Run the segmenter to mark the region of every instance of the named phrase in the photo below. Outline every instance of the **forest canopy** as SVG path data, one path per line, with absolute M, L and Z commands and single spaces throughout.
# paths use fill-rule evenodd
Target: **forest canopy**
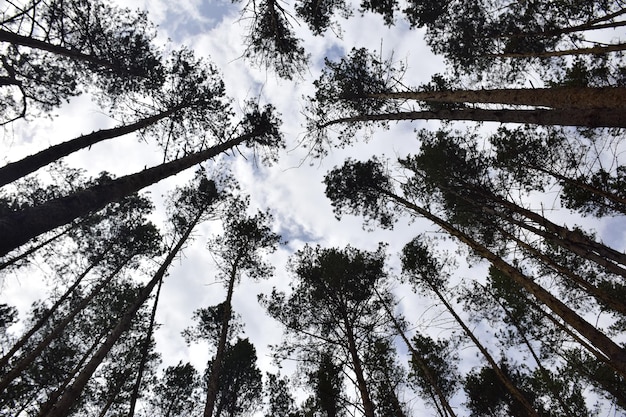
M 597 0 L 513 2 L 491 1 L 406 1 L 269 0 L 215 4 L 211 2 L 119 2 L 103 0 L 11 0 L 0 4 L 0 157 L 0 415 L 20 416 L 225 416 L 310 417 L 601 416 L 626 414 L 626 202 L 624 146 L 626 126 L 626 2 Z

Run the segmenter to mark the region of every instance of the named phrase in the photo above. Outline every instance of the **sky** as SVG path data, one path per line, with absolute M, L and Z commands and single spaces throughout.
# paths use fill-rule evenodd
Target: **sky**
M 288 242 L 267 259 L 276 267 L 273 278 L 259 283 L 244 278 L 235 290 L 233 305 L 245 324 L 245 334 L 256 347 L 261 370 L 275 371 L 268 345 L 281 341 L 281 327 L 269 318 L 257 301 L 257 294 L 270 292 L 273 286 L 286 290 L 292 278 L 286 267 L 288 258 L 307 243 L 327 247 L 343 247 L 348 244 L 363 250 L 375 250 L 380 242 L 388 242 L 388 269 L 393 274 L 399 274 L 398 252 L 419 232 L 438 237 L 438 229 L 421 219 L 410 223 L 403 219 L 394 230 L 363 230 L 361 218 L 348 216 L 337 222 L 324 194 L 323 177 L 333 167 L 342 164 L 347 157 L 364 160 L 374 155 L 403 156 L 418 151 L 414 130 L 423 127 L 435 129 L 440 125 L 435 121 L 392 124 L 389 130 L 376 132 L 367 142 L 360 140 L 345 149 L 333 149 L 322 160 L 311 160 L 301 143 L 305 136 L 302 97 L 313 93 L 312 81 L 318 77 L 324 57 L 338 58 L 354 47 L 365 47 L 379 51 L 382 57 L 406 62 L 405 84 L 416 85 L 428 81 L 434 73 L 446 71 L 442 59 L 432 54 L 424 41 L 421 30 L 410 30 L 402 20 L 391 28 L 384 25 L 382 18 L 370 14 L 360 17 L 356 6 L 353 18 L 340 20 L 341 37 L 332 32 L 314 38 L 305 26 L 294 25 L 294 29 L 311 56 L 310 66 L 305 74 L 295 82 L 280 79 L 271 71 L 255 67 L 242 58 L 246 19 L 240 19 L 239 5 L 225 0 L 182 0 L 175 2 L 163 0 L 126 0 L 125 6 L 149 11 L 149 20 L 158 25 L 158 43 L 172 49 L 184 45 L 213 62 L 220 71 L 235 108 L 241 107 L 248 98 L 259 98 L 260 102 L 273 104 L 281 115 L 283 132 L 287 145 L 278 162 L 272 166 L 257 164 L 240 156 L 220 158 L 230 164 L 243 192 L 250 195 L 252 209 L 270 210 L 274 218 L 273 229 Z M 226 293 L 223 285 L 215 281 L 215 267 L 206 249 L 207 238 L 219 230 L 219 223 L 209 222 L 201 226 L 194 240 L 171 268 L 163 287 L 157 317 L 160 326 L 155 335 L 163 367 L 189 361 L 199 370 L 203 370 L 211 354 L 206 344 L 186 345 L 180 332 L 190 325 L 193 311 L 222 302 Z M 116 122 L 101 112 L 88 96 L 81 96 L 62 107 L 54 118 L 17 124 L 2 136 L 0 161 L 14 160 L 54 144 L 93 130 L 116 126 Z M 87 169 L 93 176 L 104 169 L 120 176 L 160 163 L 159 149 L 128 136 L 97 145 L 66 158 L 69 165 Z M 432 308 L 433 300 L 412 293 L 407 285 L 397 285 L 395 292 L 400 302 L 398 309 L 414 326 L 437 337 L 447 334 L 451 320 L 441 318 L 441 308 Z M 42 292 L 42 281 L 32 282 L 30 277 L 11 275 L 3 278 L 0 300 L 18 306 L 23 313 Z M 625 239 L 622 221 L 587 221 L 604 237 L 623 250 Z M 193 174 L 193 170 L 163 181 L 148 190 L 160 209 L 155 216 L 162 216 L 162 196 L 176 185 L 185 183 Z M 465 253 L 452 254 L 458 259 L 458 276 L 468 279 L 482 279 L 486 274 L 486 264 L 465 265 Z M 407 394 L 404 399 L 412 406 L 413 416 L 420 417 L 435 415 L 434 410 L 425 407 L 416 395 Z M 477 365 L 476 349 L 468 348 L 460 352 L 466 365 Z M 476 324 L 475 331 L 489 344 L 489 330 L 484 324 Z M 561 211 L 557 216 L 565 222 L 569 220 L 568 213 Z M 462 397 L 456 396 L 452 405 L 461 406 Z M 293 364 L 285 364 L 285 373 L 293 369 Z M 445 246 L 454 252 L 454 246 Z

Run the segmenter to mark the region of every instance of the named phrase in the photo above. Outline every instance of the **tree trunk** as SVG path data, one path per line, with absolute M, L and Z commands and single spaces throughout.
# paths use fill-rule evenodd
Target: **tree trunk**
M 535 361 L 543 378 L 547 381 L 549 377 L 550 373 L 542 364 L 539 356 L 536 352 L 527 336 L 517 320 L 510 312 L 507 308 L 493 292 L 481 285 L 482 288 L 489 293 L 489 294 L 496 302 L 504 312 L 507 317 L 517 330 L 518 334 L 522 339 L 528 350 Z M 547 385 L 554 398 L 568 415 L 573 415 L 569 407 L 561 396 L 559 392 L 555 391 L 553 386 L 550 384 Z
M 490 36 L 487 38 L 511 38 L 534 37 L 552 37 L 570 33 L 609 28 L 616 28 L 626 25 L 626 21 L 622 21 L 606 23 L 602 23 L 626 13 L 626 8 L 623 8 L 617 11 L 589 21 L 579 25 L 559 28 L 538 32 L 524 32 L 508 34 L 499 34 L 494 36 Z
M 539 415 L 533 406 L 524 395 L 501 369 L 487 350 L 481 343 L 458 315 L 453 308 L 447 301 L 437 287 L 428 282 L 427 283 L 455 320 L 462 328 L 467 335 L 485 358 L 509 393 L 522 405 L 528 414 L 528 416 L 539 417 Z
M 432 111 L 417 111 L 359 115 L 341 118 L 322 123 L 317 126 L 318 130 L 334 125 L 345 123 L 380 121 L 442 120 L 492 121 L 490 122 L 566 126 L 577 126 L 593 128 L 606 127 L 626 127 L 626 112 L 619 109 L 553 109 L 513 110 L 509 109 L 499 110 L 475 109 L 465 109 L 451 110 L 444 109 Z
M 179 106 L 152 116 L 142 119 L 134 123 L 113 128 L 100 130 L 50 147 L 35 154 L 26 157 L 18 161 L 10 163 L 0 169 L 0 187 L 10 183 L 74 152 L 91 146 L 102 141 L 122 136 L 139 130 L 147 127 L 159 121 L 172 115 L 183 108 L 189 106 Z
M 535 52 L 513 53 L 487 54 L 484 57 L 495 58 L 541 58 L 565 56 L 588 55 L 599 55 L 626 50 L 626 43 L 618 43 L 620 44 L 603 45 L 593 46 L 595 47 L 573 49 L 567 50 L 553 51 Z
M 143 374 L 147 361 L 153 333 L 156 313 L 163 280 L 161 279 L 158 285 L 153 306 L 151 313 L 149 326 L 146 333 L 145 341 L 142 347 L 141 358 L 137 372 L 137 376 L 136 381 L 133 387 L 128 415 L 129 417 L 133 417 L 134 415 L 136 404 L 138 398 Z
M 211 368 L 209 380 L 207 384 L 207 396 L 203 415 L 206 417 L 212 417 L 219 388 L 219 378 L 224 357 L 226 350 L 228 333 L 232 307 L 232 300 L 238 265 L 241 255 L 238 255 L 233 264 L 229 279 L 226 299 L 224 303 L 224 308 L 217 349 Z
M 15 364 L 11 368 L 3 377 L 0 381 L 0 392 L 4 391 L 10 384 L 17 377 L 37 358 L 52 341 L 60 336 L 64 331 L 69 323 L 73 320 L 75 316 L 83 310 L 93 299 L 121 270 L 125 264 L 129 262 L 131 258 L 129 258 L 118 267 L 95 287 L 89 295 L 85 298 L 65 317 L 58 323 L 55 326 L 51 333 L 50 333 L 30 351 Z
M 174 248 L 170 252 L 154 276 L 140 293 L 134 303 L 128 308 L 115 327 L 108 335 L 105 341 L 95 353 L 71 385 L 63 393 L 57 402 L 48 412 L 42 409 L 38 416 L 41 417 L 65 417 L 72 406 L 77 400 L 93 373 L 107 355 L 111 349 L 122 335 L 129 329 L 131 325 L 136 313 L 145 302 L 154 288 L 165 275 L 167 270 L 178 254 L 191 234 L 194 227 L 199 221 L 201 215 L 199 214 L 181 237 Z
M 0 256 L 5 254 L 35 237 L 89 213 L 101 209 L 111 202 L 117 201 L 163 179 L 176 174 L 238 145 L 258 135 L 255 131 L 227 141 L 200 152 L 129 175 L 119 178 L 108 183 L 91 187 L 68 196 L 51 200 L 38 206 L 25 209 L 0 218 L 0 235 L 4 237 L 0 242 Z
M 29 339 L 49 320 L 59 307 L 74 291 L 91 270 L 104 258 L 104 255 L 100 255 L 98 259 L 89 265 L 78 278 L 52 306 L 47 310 L 46 314 L 37 321 L 11 348 L 0 360 L 0 369 L 2 369 L 6 366 L 13 355 L 28 342 Z
M 558 172 L 541 167 L 536 165 L 524 164 L 523 167 L 536 170 L 554 177 L 554 178 L 572 186 L 591 193 L 608 200 L 616 204 L 616 206 L 610 206 L 608 207 L 626 214 L 626 199 L 618 195 L 601 189 L 582 181 L 565 176 Z
M 409 91 L 382 93 L 366 95 L 370 98 L 388 100 L 405 99 L 429 102 L 450 103 L 482 103 L 535 106 L 549 107 L 562 110 L 569 109 L 626 109 L 626 87 L 553 87 L 555 88 L 518 89 L 466 90 L 434 91 L 430 92 L 414 91 Z
M 604 334 L 581 317 L 575 312 L 527 276 L 466 234 L 461 231 L 451 224 L 433 214 L 421 207 L 409 201 L 386 190 L 378 188 L 376 190 L 401 205 L 431 221 L 453 236 L 457 238 L 468 246 L 483 258 L 491 262 L 493 266 L 509 276 L 517 283 L 525 289 L 577 331 L 610 359 L 611 366 L 622 375 L 626 377 L 626 352 L 619 346 Z
M 22 253 L 4 262 L 0 263 L 0 271 L 12 265 L 25 258 L 47 245 L 51 243 L 57 239 L 65 235 L 71 231 L 76 227 L 77 223 L 74 223 L 64 230 L 47 239 L 42 242 L 31 247 Z
M 437 404 L 437 398 L 450 417 L 456 417 L 456 416 L 443 392 L 442 392 L 436 379 L 433 375 L 431 370 L 420 355 L 414 348 L 402 329 L 398 321 L 380 295 L 377 289 L 373 288 L 387 314 L 390 318 L 393 324 L 397 334 L 401 337 L 411 354 L 426 377 L 432 389 L 434 389 L 436 396 L 431 394 L 431 398 L 439 413 L 444 417 L 446 416 L 439 408 Z
M 19 45 L 48 52 L 80 61 L 89 63 L 100 67 L 109 69 L 115 73 L 132 75 L 142 77 L 147 76 L 143 72 L 120 67 L 120 66 L 108 61 L 91 55 L 85 54 L 77 50 L 71 49 L 61 46 L 51 44 L 47 42 L 29 37 L 16 34 L 12 32 L 0 29 L 0 42 L 5 42 L 15 45 Z
M 364 376 L 361 360 L 359 356 L 353 332 L 352 326 L 349 325 L 348 319 L 344 316 L 344 320 L 346 327 L 346 334 L 348 345 L 348 350 L 350 354 L 354 372 L 357 380 L 357 385 L 361 398 L 364 410 L 365 417 L 375 417 L 374 407 Z
M 616 298 L 612 295 L 592 284 L 582 277 L 576 274 L 567 268 L 557 263 L 549 257 L 531 245 L 512 235 L 505 231 L 502 231 L 504 235 L 511 239 L 525 251 L 531 255 L 533 259 L 537 259 L 552 270 L 558 273 L 594 297 L 600 304 L 604 304 L 612 310 L 626 316 L 626 304 L 621 300 Z

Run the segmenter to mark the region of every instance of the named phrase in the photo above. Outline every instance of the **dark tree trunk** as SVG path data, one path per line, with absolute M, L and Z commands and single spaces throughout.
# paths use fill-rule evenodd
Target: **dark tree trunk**
M 321 123 L 317 127 L 322 129 L 334 125 L 345 123 L 380 121 L 440 120 L 453 120 L 486 121 L 505 123 L 512 123 L 542 125 L 575 126 L 594 128 L 605 127 L 626 127 L 626 112 L 619 109 L 564 109 L 502 110 L 468 109 L 449 110 L 443 109 L 434 111 L 418 111 L 376 114 L 367 114 L 341 118 Z
M 133 417 L 135 411 L 137 399 L 139 398 L 139 393 L 143 375 L 148 357 L 154 329 L 156 313 L 163 281 L 162 278 L 159 282 L 153 306 L 151 313 L 149 326 L 146 333 L 146 337 L 141 352 L 141 358 L 137 372 L 137 376 L 136 381 L 133 387 L 128 415 L 129 417 Z
M 17 377 L 40 355 L 49 344 L 63 333 L 69 323 L 73 320 L 75 316 L 83 310 L 93 299 L 121 270 L 125 264 L 129 262 L 130 258 L 119 266 L 93 289 L 90 294 L 86 297 L 65 317 L 61 321 L 55 325 L 54 329 L 39 343 L 16 363 L 11 368 L 3 377 L 0 381 L 0 392 L 5 390 L 10 384 Z
M 147 75 L 139 71 L 123 68 L 113 63 L 95 56 L 83 53 L 77 50 L 71 49 L 61 46 L 51 44 L 47 42 L 30 37 L 20 35 L 6 30 L 0 29 L 0 42 L 5 42 L 15 45 L 19 45 L 52 53 L 69 58 L 95 65 L 99 67 L 105 68 L 121 74 L 125 73 L 129 75 L 140 76 L 140 77 Z
M 0 218 L 0 235 L 4 237 L 0 242 L 0 256 L 5 254 L 35 237 L 89 213 L 101 209 L 111 202 L 117 201 L 163 179 L 176 174 L 238 145 L 254 137 L 258 133 L 251 133 L 227 141 L 200 152 L 129 175 L 114 180 L 107 184 L 99 185 L 77 192 L 69 196 L 58 198 L 47 202 L 35 207 L 25 209 Z
M 136 313 L 145 302 L 156 285 L 162 280 L 171 264 L 191 234 L 195 225 L 199 222 L 201 214 L 199 214 L 178 241 L 176 245 L 170 252 L 154 276 L 140 293 L 135 301 L 126 311 L 120 319 L 114 329 L 111 330 L 103 343 L 94 354 L 90 360 L 76 377 L 73 382 L 62 394 L 57 402 L 48 410 L 41 409 L 38 417 L 65 417 L 72 406 L 81 394 L 85 386 L 95 371 L 121 336 L 129 329 L 131 325 Z
M 24 158 L 22 160 L 10 163 L 0 169 L 0 186 L 6 185 L 35 171 L 74 152 L 91 146 L 102 141 L 118 137 L 140 130 L 174 114 L 185 106 L 177 106 L 177 107 L 143 119 L 131 124 L 109 129 L 100 130 L 50 147 L 37 153 Z
M 47 310 L 46 314 L 37 321 L 11 348 L 0 360 L 0 369 L 2 369 L 6 366 L 13 355 L 28 342 L 28 341 L 38 330 L 42 328 L 47 321 L 51 318 L 58 308 L 74 291 L 91 270 L 105 257 L 102 255 L 86 268 L 75 281 L 55 303 Z
M 509 276 L 517 283 L 530 293 L 589 341 L 609 358 L 611 366 L 621 375 L 626 377 L 626 352 L 608 337 L 547 291 L 527 276 L 466 234 L 461 231 L 451 224 L 433 214 L 421 207 L 399 196 L 395 195 L 387 190 L 377 189 L 377 191 L 401 205 L 431 221 L 446 231 L 452 236 L 457 238 L 468 246 L 483 258 L 489 261 L 498 269 Z
M 367 95 L 368 98 L 387 99 L 405 99 L 429 102 L 462 103 L 483 103 L 550 107 L 563 110 L 568 109 L 584 109 L 617 108 L 626 109 L 626 87 L 556 87 L 554 88 L 518 89 L 468 90 L 434 91 L 430 92 L 413 91 L 392 92 Z
M 431 289 L 436 295 L 456 321 L 462 328 L 466 334 L 472 341 L 487 361 L 496 374 L 498 378 L 515 400 L 519 402 L 524 408 L 528 414 L 528 416 L 539 417 L 539 415 L 533 406 L 524 395 L 498 365 L 491 355 L 458 315 L 453 308 L 442 295 L 438 288 L 430 283 L 428 283 Z
M 219 378 L 223 361 L 227 346 L 227 338 L 229 329 L 229 325 L 232 313 L 232 299 L 240 255 L 235 260 L 230 274 L 229 279 L 226 299 L 224 303 L 224 308 L 218 343 L 215 357 L 211 366 L 209 380 L 207 386 L 207 396 L 203 415 L 206 417 L 212 417 L 219 388 Z

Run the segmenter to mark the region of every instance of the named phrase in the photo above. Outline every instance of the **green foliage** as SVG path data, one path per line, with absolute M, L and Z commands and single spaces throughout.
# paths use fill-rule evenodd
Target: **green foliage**
M 177 365 L 166 368 L 162 377 L 156 384 L 154 388 L 154 396 L 149 400 L 156 415 L 162 417 L 183 417 L 194 413 L 197 407 L 200 384 L 200 376 L 193 366 L 189 363 L 183 364 L 181 360 Z
M 427 398 L 434 387 L 431 385 L 431 381 L 422 368 L 417 362 L 421 360 L 428 369 L 429 373 L 433 376 L 437 383 L 437 387 L 446 398 L 450 398 L 454 394 L 458 387 L 459 381 L 455 364 L 455 358 L 449 341 L 445 340 L 435 340 L 427 336 L 416 334 L 411 341 L 413 347 L 420 358 L 418 358 L 412 353 L 410 365 L 409 381 L 419 389 L 423 398 Z
M 392 190 L 391 182 L 381 162 L 377 158 L 373 158 L 363 163 L 352 159 L 347 159 L 341 167 L 336 167 L 325 176 L 324 183 L 326 187 L 325 194 L 331 201 L 335 215 L 338 219 L 345 214 L 355 215 L 360 214 L 365 217 L 365 224 L 375 223 L 384 228 L 391 228 L 396 218 L 394 210 L 387 205 L 384 194 L 381 190 Z
M 25 116 L 31 106 L 47 113 L 91 85 L 96 86 L 101 93 L 112 97 L 156 87 L 163 82 L 163 71 L 160 61 L 160 53 L 153 44 L 154 31 L 145 14 L 110 6 L 100 1 L 72 0 L 42 2 L 33 0 L 20 5 L 13 3 L 6 8 L 1 29 L 11 35 L 16 35 L 23 38 L 2 44 L 3 72 L 7 79 L 0 97 L 0 107 L 8 117 L 3 123 Z M 17 87 L 22 98 L 16 100 L 12 91 L 7 91 L 7 87 Z
M 338 13 L 344 17 L 348 17 L 351 11 L 348 5 L 342 0 L 299 0 L 295 5 L 296 15 L 305 22 L 307 23 L 311 31 L 316 35 L 321 35 L 332 25 L 332 18 L 335 13 Z
M 295 37 L 287 14 L 277 0 L 263 0 L 258 3 L 252 2 L 247 4 L 246 11 L 251 14 L 250 18 L 252 19 L 246 39 L 246 50 L 243 56 L 264 67 L 273 68 L 280 77 L 287 79 L 291 79 L 296 75 L 304 71 L 308 61 L 308 57 L 299 39 Z
M 214 414 L 215 417 L 226 416 L 232 417 L 245 415 L 259 406 L 261 400 L 262 386 L 262 375 L 256 364 L 257 359 L 255 347 L 247 339 L 238 339 L 236 343 L 227 349 L 219 379 L 219 390 L 217 396 Z M 206 369 L 211 369 L 210 362 Z

